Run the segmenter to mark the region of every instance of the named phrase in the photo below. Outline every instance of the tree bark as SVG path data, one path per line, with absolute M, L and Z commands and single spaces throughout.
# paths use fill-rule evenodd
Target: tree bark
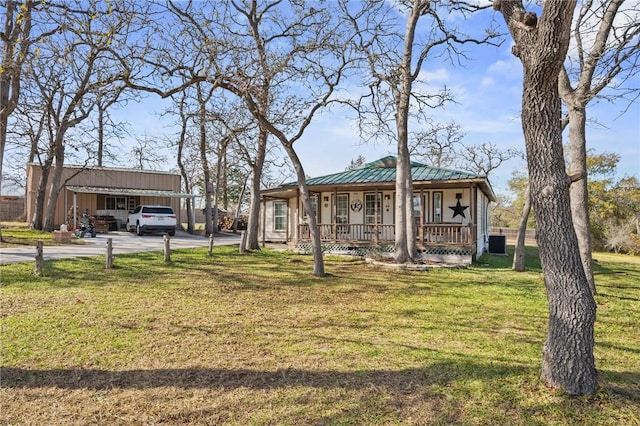
M 41 174 L 36 196 L 35 200 L 33 216 L 32 216 L 30 224 L 33 229 L 43 230 L 44 214 L 44 209 L 46 197 L 46 190 L 53 161 L 53 156 L 49 155 L 45 161 L 41 166 Z
M 549 326 L 543 349 L 542 380 L 552 387 L 564 390 L 572 395 L 596 393 L 598 380 L 593 353 L 596 306 L 583 269 L 571 215 L 568 178 L 563 154 L 561 118 L 561 101 L 558 90 L 558 76 L 567 52 L 573 12 L 576 0 L 548 0 L 544 3 L 542 15 L 535 21 L 525 19 L 527 13 L 520 0 L 494 2 L 494 8 L 499 9 L 503 15 L 515 42 L 513 53 L 520 58 L 523 68 L 522 122 L 527 154 L 532 205 L 537 219 L 537 239 L 549 306 Z
M 301 162 L 292 145 L 283 143 L 283 147 L 288 154 L 291 160 L 296 173 L 298 186 L 303 204 L 309 223 L 309 227 L 312 244 L 312 251 L 314 262 L 313 275 L 321 277 L 325 276 L 324 262 L 320 234 L 319 229 L 317 224 L 316 213 L 314 212 L 308 187 L 306 181 L 306 176 Z
M 585 133 L 586 123 L 586 109 L 582 107 L 576 107 L 569 105 L 568 109 L 569 121 L 569 151 L 570 167 L 569 174 L 574 175 L 578 174 L 584 177 L 570 185 L 570 200 L 573 224 L 578 239 L 579 251 L 584 271 L 592 294 L 596 294 L 595 280 L 593 270 L 591 235 L 588 202 L 586 137 Z
M 260 128 L 258 136 L 258 143 L 253 163 L 251 165 L 251 178 L 249 200 L 249 211 L 247 227 L 246 245 L 246 249 L 251 250 L 260 250 L 259 235 L 260 211 L 261 207 L 260 198 L 260 187 L 266 152 L 268 132 Z
M 519 226 L 514 252 L 512 268 L 514 271 L 521 272 L 525 272 L 525 263 L 526 259 L 525 254 L 525 242 L 528 218 L 531 210 L 531 205 L 530 188 L 527 183 L 524 196 L 524 204 Z
M 181 129 L 177 149 L 177 164 L 184 182 L 184 188 L 186 193 L 191 193 L 191 183 L 185 167 L 183 155 L 184 147 L 186 140 L 186 135 L 188 123 L 188 119 L 184 110 L 184 96 L 178 104 L 181 122 Z M 187 216 L 187 232 L 193 234 L 195 230 L 194 199 L 190 198 L 185 200 L 185 204 Z
M 212 224 L 211 184 L 211 176 L 207 153 L 208 149 L 206 130 L 206 103 L 211 95 L 211 91 L 206 99 L 202 92 L 201 83 L 196 84 L 198 102 L 199 104 L 199 148 L 200 160 L 203 173 L 205 200 L 205 235 L 208 236 L 213 233 Z
M 591 2 L 583 2 L 576 21 L 575 34 L 578 73 L 575 88 L 572 87 L 567 68 L 563 68 L 559 75 L 558 85 L 560 93 L 567 107 L 569 123 L 569 146 L 570 174 L 584 176 L 570 187 L 571 209 L 583 266 L 592 294 L 596 294 L 595 280 L 593 271 L 592 246 L 588 200 L 586 130 L 586 105 L 617 76 L 625 72 L 633 73 L 637 67 L 625 62 L 638 49 L 637 42 L 632 41 L 637 37 L 629 37 L 637 23 L 629 22 L 627 28 L 612 34 L 615 19 L 624 0 L 608 0 L 596 5 Z M 597 31 L 593 32 L 593 17 L 598 17 L 596 10 L 602 10 Z M 585 44 L 586 39 L 591 41 L 591 51 Z
M 64 158 L 65 148 L 63 139 L 67 129 L 63 127 L 56 136 L 55 147 L 54 146 L 55 165 L 54 172 L 51 181 L 51 188 L 48 199 L 42 230 L 50 232 L 54 230 L 55 222 L 54 224 L 56 206 L 62 179 L 62 174 L 64 166 Z

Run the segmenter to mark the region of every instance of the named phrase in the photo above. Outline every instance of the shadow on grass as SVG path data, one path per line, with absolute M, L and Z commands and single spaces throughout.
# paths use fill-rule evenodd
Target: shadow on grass
M 296 387 L 358 389 L 374 386 L 395 393 L 407 394 L 428 386 L 447 386 L 458 380 L 480 380 L 491 386 L 492 381 L 511 376 L 536 376 L 538 369 L 524 366 L 487 364 L 468 362 L 443 362 L 420 368 L 397 370 L 365 370 L 352 372 L 319 370 L 283 369 L 268 371 L 241 369 L 186 368 L 112 371 L 104 370 L 66 369 L 36 370 L 8 367 L 0 368 L 0 387 L 30 389 L 52 387 L 69 390 L 148 389 L 171 387 L 186 389 L 235 389 L 244 388 L 256 390 L 283 389 Z M 601 390 L 612 392 L 629 401 L 640 402 L 640 372 L 632 371 L 622 372 L 600 371 L 602 379 Z
M 1 368 L 1 387 L 18 388 L 31 388 L 54 387 L 71 390 L 83 389 L 100 390 L 115 388 L 134 389 L 148 389 L 172 386 L 185 389 L 198 388 L 216 388 L 235 389 L 239 388 L 264 389 L 299 387 L 360 389 L 371 385 L 382 387 L 392 391 L 405 392 L 420 386 L 437 385 L 446 385 L 458 379 L 476 379 L 488 381 L 502 377 L 529 374 L 533 369 L 522 366 L 509 366 L 490 364 L 455 362 L 444 362 L 421 368 L 392 371 L 384 370 L 366 370 L 353 372 L 291 369 L 283 369 L 272 371 L 265 371 L 245 369 L 217 369 L 203 368 L 132 370 L 117 371 L 74 369 L 35 370 L 9 367 Z

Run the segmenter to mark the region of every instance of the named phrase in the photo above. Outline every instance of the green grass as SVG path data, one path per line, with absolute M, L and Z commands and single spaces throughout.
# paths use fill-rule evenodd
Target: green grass
M 43 241 L 43 245 L 48 246 L 55 245 L 59 245 L 61 244 L 53 241 L 53 232 L 46 232 L 29 228 L 27 224 L 23 224 L 20 226 L 16 226 L 12 223 L 3 223 L 2 232 L 2 242 L 0 242 L 0 247 L 18 247 L 27 246 L 34 247 L 38 241 Z M 85 244 L 84 240 L 80 238 L 71 238 L 71 244 Z
M 413 272 L 383 269 L 345 258 L 326 259 L 327 278 L 312 277 L 312 258 L 269 250 L 240 255 L 236 249 L 220 247 L 208 258 L 205 249 L 177 250 L 166 264 L 160 252 L 116 256 L 114 270 L 104 270 L 104 258 L 46 261 L 43 277 L 32 276 L 33 264 L 0 265 L 2 288 L 2 374 L 0 378 L 0 424 L 376 424 L 503 424 L 526 425 L 640 424 L 640 258 L 596 254 L 596 279 L 599 291 L 595 354 L 602 388 L 594 397 L 571 398 L 547 388 L 539 380 L 541 350 L 546 328 L 547 314 L 543 283 L 535 249 L 529 248 L 527 273 L 512 273 L 508 256 L 484 256 L 473 267 Z

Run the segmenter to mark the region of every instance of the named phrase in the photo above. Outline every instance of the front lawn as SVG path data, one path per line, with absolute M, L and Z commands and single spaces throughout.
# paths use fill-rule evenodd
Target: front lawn
M 547 314 L 543 282 L 533 247 L 529 254 L 530 272 L 518 274 L 510 271 L 510 257 L 486 256 L 467 269 L 445 269 L 422 272 L 387 270 L 350 259 L 326 258 L 327 278 L 313 278 L 311 257 L 267 250 L 241 255 L 235 247 L 217 247 L 209 258 L 206 249 L 175 250 L 167 264 L 159 252 L 116 256 L 114 270 L 104 270 L 104 258 L 46 261 L 43 277 L 32 276 L 33 263 L 0 266 L 2 351 L 0 386 L 0 423 L 33 425 L 224 424 L 331 424 L 352 425 L 407 424 L 510 424 L 514 425 L 547 424 L 640 424 L 640 258 L 597 253 L 598 314 L 595 355 L 603 386 L 595 397 L 570 398 L 546 388 L 539 380 L 541 349 L 545 335 Z
M 21 224 L 17 226 L 15 223 L 4 223 L 1 230 L 2 234 L 2 240 L 0 243 L 0 248 L 7 247 L 26 247 L 24 246 L 34 247 L 38 241 L 42 241 L 44 246 L 59 245 L 64 244 L 53 241 L 53 232 L 47 232 L 29 228 L 28 224 Z M 83 239 L 72 237 L 70 244 L 83 244 L 85 243 Z

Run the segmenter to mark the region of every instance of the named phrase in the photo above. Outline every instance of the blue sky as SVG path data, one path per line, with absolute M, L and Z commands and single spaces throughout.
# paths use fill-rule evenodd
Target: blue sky
M 511 54 L 511 41 L 509 36 L 500 47 L 485 46 L 466 50 L 470 59 L 455 67 L 443 61 L 426 61 L 422 71 L 433 86 L 446 85 L 455 96 L 455 102 L 433 112 L 433 120 L 441 122 L 456 121 L 466 135 L 462 142 L 466 144 L 477 144 L 488 142 L 503 148 L 516 148 L 524 151 L 524 144 L 519 116 L 522 88 L 522 68 L 518 59 Z M 361 155 L 369 162 L 396 152 L 395 145 L 375 144 L 364 144 L 360 141 L 355 123 L 347 118 L 344 111 L 336 109 L 319 115 L 302 139 L 294 145 L 308 176 L 318 176 L 344 170 L 351 161 Z M 597 124 L 590 124 L 587 130 L 587 144 L 597 152 L 610 152 L 619 154 L 618 174 L 640 176 L 640 103 L 629 105 L 625 102 L 593 102 L 588 109 L 588 118 L 597 118 Z M 124 110 L 117 113 L 117 117 L 122 117 L 131 123 L 132 138 L 126 143 L 131 144 L 135 138 L 145 136 L 163 138 L 176 132 L 158 114 L 170 104 L 150 95 L 140 104 L 132 103 Z M 513 170 L 525 170 L 526 166 L 522 161 L 514 159 L 494 171 L 490 179 L 496 191 L 500 193 L 507 190 L 507 181 L 511 176 Z M 483 24 L 493 19 L 505 29 L 496 13 L 487 10 L 480 19 Z M 640 76 L 635 76 L 632 83 L 640 88 Z M 168 158 L 175 158 L 175 154 L 168 152 Z M 168 163 L 167 168 L 173 168 L 176 164 Z M 417 130 L 417 123 L 409 130 Z M 466 21 L 464 25 L 475 25 Z

